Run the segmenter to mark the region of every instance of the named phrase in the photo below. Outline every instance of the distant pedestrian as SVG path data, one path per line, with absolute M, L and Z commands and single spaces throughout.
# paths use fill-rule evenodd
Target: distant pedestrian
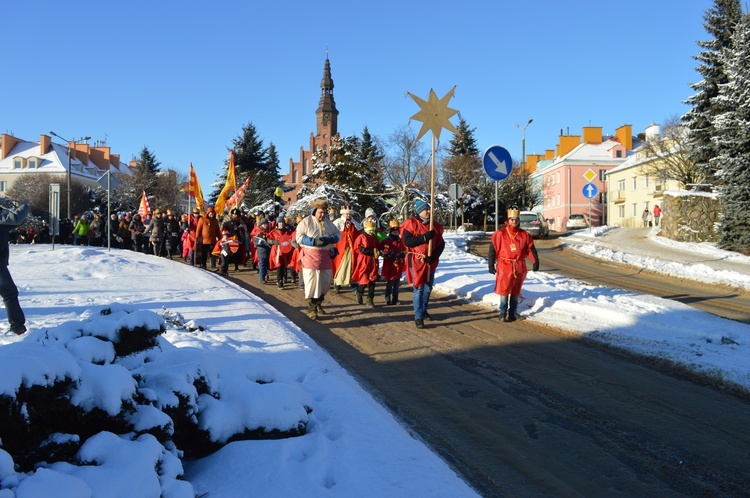
M 26 332 L 25 317 L 18 299 L 18 289 L 13 280 L 8 268 L 9 258 L 9 233 L 24 222 L 29 212 L 29 204 L 25 203 L 20 206 L 12 201 L 4 199 L 0 207 L 0 295 L 4 303 L 11 332 L 20 335 Z
M 517 311 L 518 299 L 521 295 L 522 286 L 527 274 L 526 258 L 530 257 L 533 264 L 532 270 L 536 272 L 539 268 L 539 260 L 533 239 L 529 233 L 520 228 L 520 212 L 518 208 L 509 208 L 505 225 L 493 233 L 489 250 L 488 259 L 489 273 L 496 275 L 496 279 L 494 292 L 500 296 L 500 320 L 504 322 L 513 322 L 518 318 Z
M 655 226 L 659 226 L 659 222 L 661 213 L 661 209 L 659 205 L 657 204 L 656 204 L 653 209 L 654 222 Z
M 648 221 L 651 214 L 647 207 L 645 208 L 642 214 L 643 225 L 644 227 L 648 227 Z

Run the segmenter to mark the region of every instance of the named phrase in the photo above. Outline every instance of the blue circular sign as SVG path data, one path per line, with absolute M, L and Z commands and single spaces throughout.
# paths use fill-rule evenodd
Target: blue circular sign
M 598 193 L 598 189 L 596 185 L 592 183 L 585 184 L 582 191 L 585 198 L 590 199 L 594 198 L 597 194 Z
M 486 150 L 483 156 L 483 165 L 486 172 L 491 178 L 498 181 L 504 179 L 509 176 L 512 170 L 512 160 L 509 152 L 504 148 L 498 145 L 493 145 Z

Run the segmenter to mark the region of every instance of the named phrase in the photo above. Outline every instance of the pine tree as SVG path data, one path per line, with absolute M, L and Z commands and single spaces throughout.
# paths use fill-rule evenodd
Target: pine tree
M 483 223 L 486 201 L 483 196 L 484 188 L 484 181 L 478 147 L 474 136 L 475 128 L 471 128 L 465 119 L 459 113 L 459 121 L 456 128 L 458 133 L 454 135 L 448 145 L 447 156 L 443 163 L 443 170 L 444 188 L 446 192 L 450 184 L 458 184 L 463 190 L 463 197 L 455 202 L 460 207 L 461 219 L 463 224 L 468 220 L 475 224 Z
M 736 27 L 730 48 L 724 50 L 721 55 L 721 62 L 726 72 L 727 82 L 721 84 L 715 102 L 716 107 L 725 110 L 714 118 L 712 123 L 714 131 L 713 141 L 715 145 L 716 155 L 710 163 L 717 176 L 723 183 L 721 190 L 724 213 L 719 244 L 722 249 L 750 253 L 750 135 L 747 130 L 750 119 L 750 17 L 745 13 Z
M 696 93 L 684 102 L 692 107 L 683 117 L 689 131 L 687 143 L 691 151 L 692 158 L 697 168 L 711 181 L 718 180 L 709 159 L 716 156 L 715 144 L 711 141 L 714 134 L 713 119 L 720 111 L 715 106 L 714 98 L 718 93 L 719 85 L 726 82 L 726 75 L 721 56 L 722 50 L 730 46 L 733 32 L 742 14 L 740 0 L 715 0 L 714 7 L 704 13 L 704 27 L 710 36 L 714 37 L 710 40 L 697 43 L 704 50 L 694 58 L 700 63 L 696 69 L 703 78 L 700 82 L 690 85 Z

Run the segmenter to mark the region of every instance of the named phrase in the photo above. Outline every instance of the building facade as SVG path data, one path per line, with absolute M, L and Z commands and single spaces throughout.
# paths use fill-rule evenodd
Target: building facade
M 130 172 L 130 165 L 120 163 L 120 154 L 112 154 L 109 146 L 91 146 L 86 143 L 78 143 L 70 142 L 65 145 L 53 143 L 50 136 L 42 134 L 39 141 L 28 141 L 3 133 L 0 142 L 0 195 L 4 195 L 22 175 L 47 174 L 67 175 L 69 166 L 72 183 L 80 182 L 93 188 L 97 187 L 97 180 L 108 171 L 115 173 Z
M 551 153 L 528 159 L 539 167 L 530 177 L 532 182 L 541 186 L 543 197 L 541 210 L 545 218 L 551 221 L 551 229 L 563 232 L 570 214 L 588 214 L 594 226 L 604 225 L 607 221 L 607 192 L 606 176 L 607 172 L 622 164 L 632 152 L 634 140 L 631 125 L 623 125 L 617 129 L 614 136 L 604 137 L 601 127 L 583 127 L 581 135 L 560 135 L 553 159 L 549 157 Z M 588 198 L 583 190 L 590 183 L 595 187 L 597 192 L 593 198 Z
M 658 205 L 662 208 L 661 203 L 665 191 L 672 190 L 680 190 L 680 185 L 674 180 L 666 180 L 653 177 L 648 174 L 646 168 L 650 163 L 663 160 L 649 153 L 642 147 L 635 150 L 633 154 L 619 166 L 609 171 L 607 175 L 607 189 L 609 193 L 607 197 L 608 225 L 626 227 L 640 227 L 644 225 L 642 216 L 645 210 L 653 213 L 654 207 Z M 658 125 L 652 125 L 645 130 L 646 140 L 658 139 L 660 133 Z
M 311 171 L 314 166 L 314 155 L 321 155 L 326 156 L 332 145 L 339 142 L 338 123 L 339 112 L 336 107 L 333 93 L 334 83 L 331 75 L 330 60 L 326 57 L 321 85 L 321 95 L 316 113 L 316 131 L 310 134 L 308 148 L 300 147 L 299 159 L 295 161 L 292 157 L 289 161 L 289 172 L 281 177 L 286 190 L 284 202 L 288 204 L 296 202 L 300 188 L 304 185 L 303 177 Z

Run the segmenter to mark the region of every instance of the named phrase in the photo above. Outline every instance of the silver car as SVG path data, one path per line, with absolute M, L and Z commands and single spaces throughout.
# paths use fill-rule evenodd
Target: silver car
M 528 211 L 522 211 L 520 214 L 520 227 L 529 233 L 534 238 L 543 239 L 549 235 L 549 225 L 545 218 L 539 213 Z
M 566 230 L 577 230 L 591 227 L 590 226 L 590 221 L 587 214 L 571 214 L 568 219 L 566 226 Z

